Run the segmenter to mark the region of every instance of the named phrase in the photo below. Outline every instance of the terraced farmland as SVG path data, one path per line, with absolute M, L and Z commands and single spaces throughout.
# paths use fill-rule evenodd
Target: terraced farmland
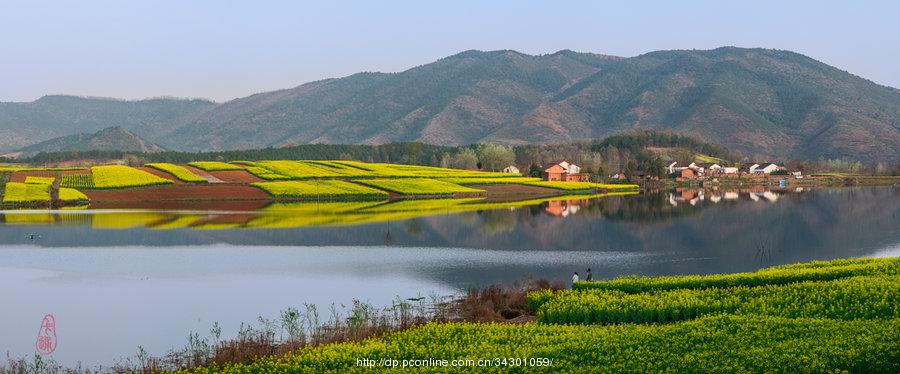
M 241 170 L 242 167 L 232 164 L 223 162 L 211 161 L 199 161 L 187 163 L 189 165 L 205 171 L 226 171 Z
M 158 177 L 154 175 L 131 167 L 120 165 L 109 165 L 105 166 L 95 166 L 91 168 L 92 182 L 92 188 L 101 189 L 117 189 L 122 188 L 151 186 L 165 184 L 173 184 L 171 180 Z
M 356 182 L 387 191 L 397 193 L 403 195 L 422 196 L 437 195 L 446 196 L 461 193 L 476 194 L 485 192 L 483 190 L 466 187 L 451 183 L 438 180 L 421 178 L 400 178 L 396 179 L 373 179 L 357 180 Z
M 207 180 L 193 173 L 187 169 L 185 167 L 169 163 L 150 163 L 148 164 L 144 165 L 170 174 L 182 181 L 196 183 L 207 183 Z
M 6 184 L 2 202 L 5 204 L 19 204 L 48 203 L 50 200 L 50 184 L 8 182 Z

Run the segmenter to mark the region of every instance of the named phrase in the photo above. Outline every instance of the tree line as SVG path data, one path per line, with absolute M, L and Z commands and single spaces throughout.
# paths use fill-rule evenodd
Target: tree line
M 154 162 L 184 163 L 194 161 L 249 161 L 279 159 L 292 160 L 352 160 L 368 162 L 411 164 L 474 170 L 499 171 L 510 165 L 516 166 L 525 175 L 540 176 L 544 168 L 557 161 L 566 160 L 581 166 L 583 172 L 591 174 L 593 180 L 605 180 L 610 175 L 623 172 L 630 181 L 640 172 L 647 176 L 666 177 L 666 165 L 672 161 L 690 162 L 699 154 L 720 159 L 727 165 L 737 165 L 743 157 L 722 146 L 708 143 L 694 137 L 663 131 L 640 130 L 612 136 L 598 140 L 557 144 L 508 146 L 493 144 L 479 144 L 463 146 L 444 146 L 414 142 L 393 143 L 374 145 L 310 144 L 274 148 L 204 152 L 186 152 L 168 151 L 153 153 L 114 151 L 80 151 L 41 153 L 30 158 L 15 161 L 39 165 L 52 165 L 74 160 L 122 160 L 133 165 Z M 880 164 L 867 166 L 856 161 L 843 159 L 823 160 L 816 161 L 800 161 L 788 162 L 789 169 L 807 172 L 832 171 L 865 174 L 900 175 L 900 165 Z

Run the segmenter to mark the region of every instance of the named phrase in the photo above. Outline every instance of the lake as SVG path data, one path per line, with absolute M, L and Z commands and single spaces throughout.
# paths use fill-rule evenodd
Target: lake
M 274 204 L 260 210 L 125 210 L 5 211 L 0 214 L 0 300 L 4 301 L 0 323 L 0 351 L 14 358 L 32 354 L 43 315 L 52 313 L 57 323 L 58 348 L 50 357 L 64 364 L 108 365 L 135 354 L 140 345 L 155 356 L 185 345 L 189 331 L 205 334 L 214 322 L 221 324 L 225 337 L 235 334 L 242 322 L 254 322 L 257 316 L 276 317 L 281 309 L 308 303 L 345 310 L 354 298 L 384 306 L 399 298 L 456 294 L 470 287 L 512 283 L 529 277 L 568 282 L 573 272 L 592 268 L 595 279 L 631 274 L 662 275 L 749 271 L 772 265 L 847 257 L 900 255 L 900 188 L 868 187 L 806 190 L 678 190 L 619 196 L 585 196 L 511 202 L 483 201 L 475 199 L 394 202 Z

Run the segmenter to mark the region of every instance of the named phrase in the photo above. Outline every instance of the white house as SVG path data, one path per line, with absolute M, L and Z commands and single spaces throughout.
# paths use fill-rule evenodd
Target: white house
M 503 169 L 504 174 L 505 173 L 520 174 L 520 170 L 515 166 L 511 165 Z
M 783 168 L 773 163 L 764 163 L 762 164 L 758 164 L 750 168 L 750 173 L 759 173 L 770 174 L 775 171 Z

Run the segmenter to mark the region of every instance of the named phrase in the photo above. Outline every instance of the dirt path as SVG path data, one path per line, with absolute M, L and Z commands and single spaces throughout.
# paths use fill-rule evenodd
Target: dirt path
M 201 177 L 205 179 L 210 183 L 226 183 L 225 181 L 213 175 L 208 172 L 198 168 L 188 165 L 180 165 L 196 175 Z

